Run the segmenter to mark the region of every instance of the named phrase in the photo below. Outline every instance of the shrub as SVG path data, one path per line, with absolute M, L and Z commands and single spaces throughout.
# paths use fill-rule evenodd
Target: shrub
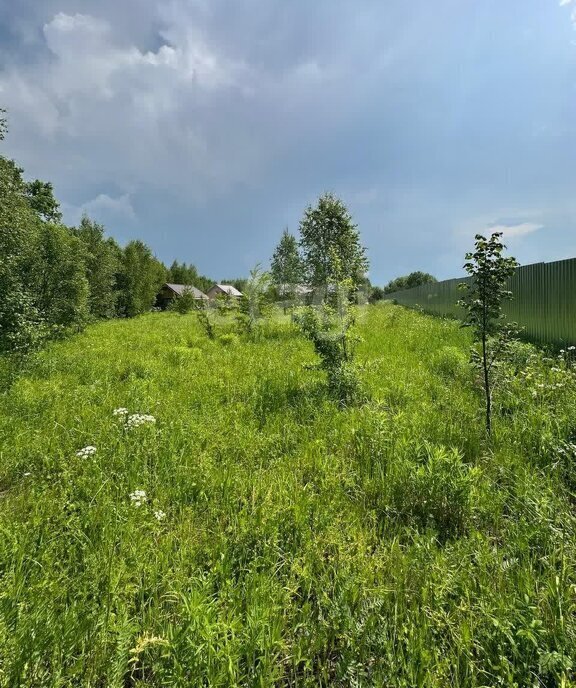
M 472 512 L 472 498 L 475 484 L 478 477 L 478 470 L 464 463 L 457 449 L 440 446 L 426 445 L 420 461 L 416 463 L 407 459 L 393 464 L 387 483 L 389 509 L 392 517 L 407 525 L 412 525 L 420 529 L 432 528 L 436 530 L 441 541 L 463 534 L 467 530 Z
M 354 356 L 355 344 L 360 340 L 351 332 L 355 321 L 352 308 L 345 299 L 340 299 L 339 307 L 335 308 L 326 304 L 304 307 L 294 315 L 294 320 L 304 334 L 313 344 L 320 361 L 317 367 L 327 373 L 329 393 L 343 405 L 359 402 L 362 396 L 357 368 L 354 364 Z
M 197 308 L 197 318 L 200 325 L 206 335 L 210 340 L 214 340 L 216 337 L 216 328 L 213 314 L 209 305 L 205 303 L 201 303 Z
M 250 276 L 245 285 L 243 295 L 240 300 L 239 308 L 240 312 L 237 316 L 237 321 L 240 332 L 253 336 L 258 324 L 265 315 L 268 307 L 267 294 L 270 283 L 270 274 L 264 271 L 258 265 L 250 271 Z
M 171 302 L 170 309 L 182 315 L 190 313 L 196 306 L 196 299 L 191 289 L 185 288 L 182 294 Z

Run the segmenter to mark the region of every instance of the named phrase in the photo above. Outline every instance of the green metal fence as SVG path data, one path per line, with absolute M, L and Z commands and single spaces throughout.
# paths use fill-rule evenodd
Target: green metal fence
M 538 263 L 519 267 L 508 283 L 508 289 L 513 293 L 513 300 L 504 304 L 504 311 L 508 321 L 518 323 L 527 338 L 538 342 L 565 345 L 576 344 L 576 258 L 548 263 Z M 469 278 L 459 278 L 420 286 L 391 294 L 387 297 L 405 306 L 422 309 L 430 313 L 461 318 L 463 314 L 456 302 L 463 296 L 458 285 L 469 280 Z

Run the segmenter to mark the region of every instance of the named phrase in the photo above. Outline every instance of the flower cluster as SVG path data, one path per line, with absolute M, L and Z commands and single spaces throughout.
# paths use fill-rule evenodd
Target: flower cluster
M 153 424 L 157 422 L 154 416 L 146 414 L 132 414 L 127 417 L 126 424 L 126 428 L 133 428 L 138 427 L 142 425 L 149 424 Z
M 97 450 L 95 446 L 93 446 L 89 445 L 81 449 L 76 452 L 76 456 L 82 458 L 87 458 L 95 454 Z
M 136 507 L 142 506 L 142 504 L 146 503 L 148 499 L 145 491 L 143 490 L 137 489 L 129 495 L 133 505 Z
M 142 425 L 156 424 L 156 419 L 153 415 L 137 413 L 130 414 L 129 410 L 123 406 L 113 411 L 113 415 L 120 418 L 124 421 L 125 427 L 129 429 L 138 427 Z
M 561 396 L 576 385 L 576 366 L 571 360 L 576 350 L 576 346 L 572 346 L 561 350 L 557 357 L 544 357 L 530 356 L 527 361 L 525 370 L 519 372 L 519 379 L 530 391 L 531 396 L 535 399 L 546 399 L 551 402 L 560 400 Z
M 131 502 L 134 507 L 139 508 L 146 504 L 149 500 L 147 495 L 145 491 L 141 489 L 138 489 L 129 494 Z M 160 509 L 154 509 L 152 513 L 154 517 L 157 521 L 163 521 L 166 517 L 166 513 Z

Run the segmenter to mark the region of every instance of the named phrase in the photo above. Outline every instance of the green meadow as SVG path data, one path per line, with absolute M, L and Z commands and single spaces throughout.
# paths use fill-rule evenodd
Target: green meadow
M 4 370 L 0 407 L 0 685 L 45 687 L 210 686 L 423 686 L 576 686 L 576 555 L 574 502 L 576 491 L 576 370 L 573 350 L 549 355 L 520 342 L 498 372 L 492 440 L 485 439 L 482 393 L 468 362 L 471 334 L 457 324 L 384 303 L 358 310 L 358 357 L 366 403 L 342 408 L 328 396 L 324 374 L 308 366 L 316 362 L 313 347 L 282 313 L 263 322 L 252 336 L 234 334 L 234 320 L 222 316 L 215 341 L 206 338 L 194 314 L 159 313 L 95 324 L 68 340 L 54 343 L 31 359 L 15 380 Z

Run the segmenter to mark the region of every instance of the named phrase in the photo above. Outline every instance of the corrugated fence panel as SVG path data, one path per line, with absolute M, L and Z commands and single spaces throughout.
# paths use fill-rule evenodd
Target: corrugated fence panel
M 513 295 L 512 301 L 504 303 L 504 310 L 508 321 L 518 323 L 526 337 L 537 342 L 569 345 L 576 344 L 576 258 L 548 263 L 538 263 L 519 267 L 509 282 L 509 288 Z M 463 296 L 459 286 L 462 282 L 468 282 L 470 278 L 460 278 L 425 285 L 387 295 L 404 306 L 421 308 L 428 312 L 440 315 L 461 318 L 463 314 L 456 302 Z

